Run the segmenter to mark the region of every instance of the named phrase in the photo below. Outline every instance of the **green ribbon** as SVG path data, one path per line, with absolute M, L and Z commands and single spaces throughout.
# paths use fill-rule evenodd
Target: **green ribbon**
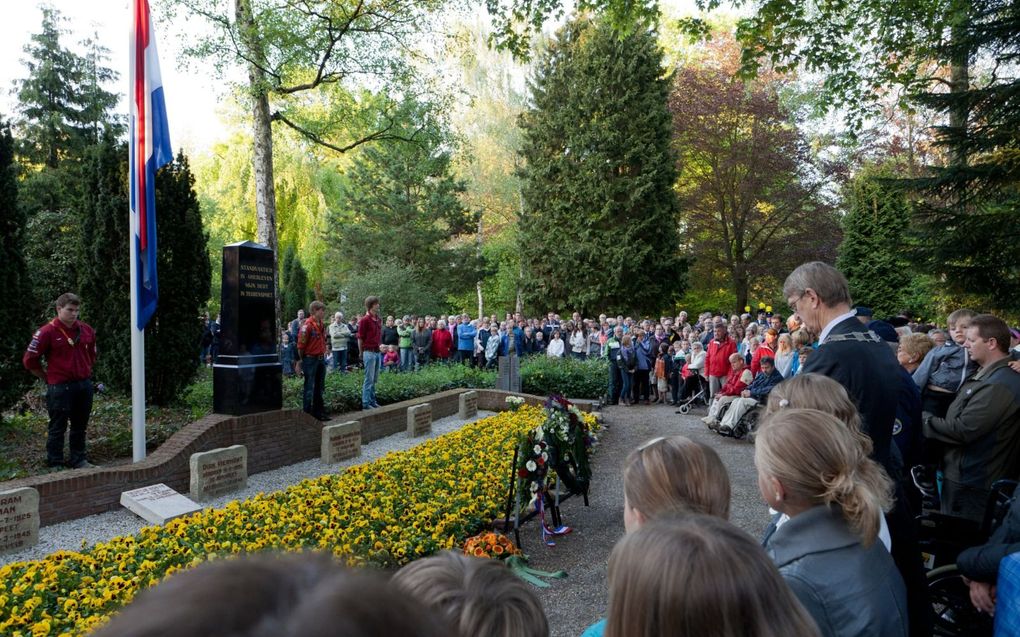
M 567 577 L 567 573 L 563 571 L 548 572 L 535 569 L 528 567 L 528 557 L 515 555 L 509 557 L 504 560 L 512 572 L 525 581 L 539 588 L 546 588 L 550 587 L 550 583 L 539 578 L 561 579 Z

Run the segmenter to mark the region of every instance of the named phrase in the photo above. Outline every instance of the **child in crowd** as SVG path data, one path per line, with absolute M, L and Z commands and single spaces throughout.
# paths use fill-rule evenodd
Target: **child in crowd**
M 636 368 L 636 354 L 633 345 L 631 334 L 624 334 L 621 339 L 619 353 L 617 363 L 621 373 L 622 387 L 620 398 L 621 403 L 628 406 L 633 405 L 631 398 L 631 391 L 634 371 Z
M 808 358 L 813 354 L 814 350 L 810 345 L 803 345 L 798 349 L 797 358 L 792 374 L 797 375 L 801 373 Z
M 96 637 L 208 637 L 226 635 L 237 637 L 260 637 L 268 635 L 283 637 L 307 637 L 393 635 L 404 637 L 444 637 L 453 634 L 443 618 L 368 569 L 348 569 L 337 564 L 330 556 L 303 553 L 284 555 L 250 555 L 199 564 L 140 592 L 132 601 L 92 634 Z
M 541 603 L 529 585 L 515 575 L 502 563 L 494 560 L 471 557 L 450 551 L 444 551 L 434 556 L 414 561 L 400 569 L 393 577 L 392 583 L 411 597 L 423 603 L 455 629 L 452 634 L 464 636 L 513 637 L 549 637 L 549 627 Z
M 383 346 L 387 348 L 383 358 L 383 367 L 386 371 L 395 372 L 400 370 L 400 357 L 398 353 L 398 349 L 396 345 Z
M 553 329 L 546 351 L 547 355 L 552 358 L 561 358 L 564 356 L 565 346 L 558 329 Z
M 950 338 L 943 346 L 935 348 L 928 352 L 921 363 L 913 372 L 913 378 L 922 393 L 922 411 L 930 413 L 938 417 L 945 417 L 948 408 L 963 383 L 976 367 L 963 347 L 966 340 L 966 332 L 977 313 L 972 310 L 964 308 L 952 312 L 948 318 Z
M 296 348 L 295 344 L 291 342 L 289 332 L 283 332 L 281 336 L 280 353 L 280 359 L 284 376 L 291 377 L 295 375 Z
M 759 490 L 766 503 L 778 512 L 765 535 L 763 545 L 794 593 L 814 619 L 824 637 L 867 635 L 877 637 L 905 637 L 908 627 L 906 588 L 891 556 L 878 538 L 883 511 L 891 508 L 893 484 L 880 466 L 868 457 L 858 435 L 836 417 L 818 410 L 783 407 L 765 419 L 756 436 L 755 453 Z M 790 519 L 779 524 L 783 513 Z
M 624 523 L 627 534 L 636 532 L 651 520 L 676 514 L 700 514 L 726 519 L 729 514 L 731 492 L 728 474 L 719 456 L 711 447 L 683 436 L 678 436 L 652 438 L 630 453 L 625 461 L 623 473 L 624 499 Z M 581 637 L 602 637 L 606 628 L 606 620 L 601 620 L 584 631 Z
M 669 343 L 664 340 L 658 344 L 658 353 L 656 358 L 654 370 L 655 380 L 655 390 L 652 403 L 666 403 L 669 389 L 669 378 L 672 372 L 673 357 L 670 353 Z
M 607 637 L 672 637 L 677 635 L 723 637 L 816 637 L 819 633 L 811 618 L 786 585 L 762 548 L 743 531 L 716 517 L 692 514 L 659 518 L 626 535 L 615 547 L 609 561 L 609 611 L 604 633 Z

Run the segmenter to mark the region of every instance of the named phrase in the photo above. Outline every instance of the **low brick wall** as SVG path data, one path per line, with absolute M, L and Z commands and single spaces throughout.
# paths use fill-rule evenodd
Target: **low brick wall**
M 38 490 L 40 498 L 40 522 L 44 526 L 118 509 L 121 492 L 162 482 L 181 493 L 189 491 L 189 462 L 191 454 L 237 444 L 244 445 L 248 452 L 248 473 L 253 474 L 320 457 L 322 423 L 299 410 L 281 410 L 236 417 L 213 414 L 188 425 L 176 433 L 154 452 L 139 463 L 59 472 L 0 483 L 0 491 L 23 487 L 32 487 Z M 406 410 L 410 406 L 431 401 L 433 418 L 438 419 L 458 414 L 458 397 L 465 389 L 457 389 L 385 406 L 380 409 L 339 414 L 332 422 L 361 421 L 362 445 L 390 435 L 406 433 Z M 479 410 L 500 411 L 506 409 L 505 398 L 511 392 L 477 389 Z M 526 395 L 527 404 L 542 405 L 544 398 Z M 577 406 L 585 411 L 592 409 L 589 402 L 577 401 Z

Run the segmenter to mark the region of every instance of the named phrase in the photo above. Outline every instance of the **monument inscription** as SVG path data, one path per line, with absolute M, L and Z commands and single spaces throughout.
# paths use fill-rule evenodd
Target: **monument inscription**
M 193 454 L 190 458 L 190 493 L 192 498 L 199 501 L 214 498 L 223 494 L 242 489 L 247 486 L 247 449 L 242 444 Z
M 120 499 L 121 505 L 152 524 L 163 524 L 175 518 L 180 517 L 202 510 L 202 506 L 164 484 L 160 483 L 153 485 L 123 492 Z
M 475 391 L 467 391 L 459 395 L 459 409 L 458 414 L 460 419 L 467 419 L 476 417 L 478 412 L 478 393 Z
M 351 421 L 323 427 L 321 445 L 321 459 L 323 463 L 331 464 L 359 456 L 361 452 L 361 426 L 360 421 Z
M 431 432 L 432 417 L 432 408 L 431 403 L 424 403 L 407 408 L 407 432 L 410 437 L 419 437 L 427 434 Z
M 0 492 L 0 554 L 17 552 L 33 546 L 39 542 L 39 495 L 36 489 L 28 487 Z

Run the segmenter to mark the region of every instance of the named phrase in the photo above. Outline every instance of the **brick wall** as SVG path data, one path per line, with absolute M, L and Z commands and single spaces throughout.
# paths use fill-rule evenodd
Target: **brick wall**
M 214 414 L 188 425 L 176 433 L 154 452 L 139 463 L 59 472 L 0 483 L 0 491 L 23 487 L 33 487 L 39 491 L 41 525 L 45 526 L 120 508 L 120 493 L 162 482 L 183 494 L 189 491 L 189 462 L 191 454 L 237 444 L 245 445 L 248 452 L 248 472 L 253 474 L 320 457 L 322 423 L 298 410 L 281 410 L 236 417 Z M 371 410 L 338 415 L 332 422 L 360 421 L 362 445 L 386 436 L 406 433 L 408 406 L 431 401 L 433 418 L 438 419 L 458 414 L 460 388 Z M 494 390 L 476 390 L 478 394 L 479 410 L 500 411 L 505 409 L 505 397 L 511 393 Z M 527 395 L 527 403 L 540 405 L 545 399 Z M 579 409 L 589 411 L 592 405 L 577 400 Z

